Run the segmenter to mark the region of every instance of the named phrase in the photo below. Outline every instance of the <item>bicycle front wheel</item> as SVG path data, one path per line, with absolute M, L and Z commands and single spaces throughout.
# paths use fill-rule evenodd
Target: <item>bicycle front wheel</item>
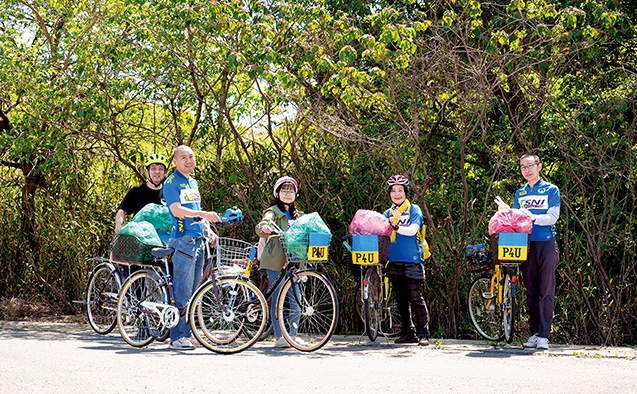
M 512 282 L 512 278 L 510 274 L 507 274 L 504 279 L 502 311 L 502 322 L 504 334 L 504 338 L 508 343 L 512 342 L 514 336 L 516 300 L 513 295 L 514 293 L 514 288 L 515 284 Z
M 266 301 L 263 295 L 254 284 L 237 278 L 223 278 L 216 282 L 211 281 L 200 288 L 193 297 L 189 312 L 190 323 L 193 334 L 202 345 L 211 351 L 228 354 L 242 351 L 253 345 L 260 337 L 265 327 L 267 319 L 267 310 Z
M 366 271 L 363 284 L 364 288 L 363 296 L 365 311 L 365 325 L 367 335 L 371 342 L 375 342 L 377 338 L 379 330 L 380 302 L 380 280 L 376 267 L 368 267 Z
M 301 351 L 313 351 L 319 349 L 327 343 L 335 331 L 338 317 L 338 301 L 336 293 L 332 285 L 326 277 L 315 271 L 299 271 L 285 281 L 276 304 L 279 323 L 283 336 L 293 347 Z
M 94 268 L 89 279 L 86 294 L 86 301 L 87 315 L 91 328 L 98 334 L 105 335 L 111 332 L 117 323 L 117 305 L 118 297 L 121 287 L 121 279 L 117 270 L 110 263 L 103 263 Z
M 471 319 L 474 326 L 481 336 L 488 340 L 494 341 L 498 341 L 502 339 L 501 328 L 502 319 L 500 317 L 499 312 L 495 297 L 485 297 L 485 295 L 489 295 L 491 291 L 490 287 L 491 279 L 482 277 L 475 280 L 470 289 L 468 300 L 468 305 Z
M 118 328 L 125 341 L 133 347 L 142 347 L 151 343 L 157 336 L 161 335 L 162 326 L 160 313 L 158 309 L 152 307 L 151 303 L 168 304 L 168 296 L 165 287 L 161 286 L 159 278 L 149 271 L 141 271 L 132 275 L 123 286 L 118 300 L 117 317 Z

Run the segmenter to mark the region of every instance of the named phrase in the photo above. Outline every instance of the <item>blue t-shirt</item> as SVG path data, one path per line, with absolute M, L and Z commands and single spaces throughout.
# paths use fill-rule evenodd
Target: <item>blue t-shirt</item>
M 541 179 L 531 188 L 528 183 L 518 189 L 515 194 L 512 208 L 518 209 L 525 208 L 535 215 L 545 215 L 551 208 L 555 209 L 560 207 L 560 198 L 559 189 L 554 185 Z M 555 225 L 538 225 L 534 221 L 530 241 L 546 241 L 555 239 Z
M 389 260 L 395 262 L 401 262 L 424 263 L 424 252 L 421 237 L 423 221 L 422 211 L 418 205 L 411 204 L 411 206 L 403 212 L 397 223 L 400 226 L 408 226 L 414 223 L 419 224 L 419 230 L 414 236 L 406 236 L 396 233 L 396 243 L 390 243 L 389 250 Z M 382 214 L 389 219 L 390 216 L 390 208 Z
M 199 211 L 201 210 L 201 197 L 198 188 L 197 181 L 191 177 L 187 178 L 177 170 L 166 179 L 163 188 L 163 193 L 166 204 L 169 208 L 174 203 L 180 203 L 183 207 Z M 171 239 L 186 236 L 198 237 L 203 235 L 203 225 L 194 221 L 176 218 L 170 210 L 173 222 L 173 227 L 171 235 Z

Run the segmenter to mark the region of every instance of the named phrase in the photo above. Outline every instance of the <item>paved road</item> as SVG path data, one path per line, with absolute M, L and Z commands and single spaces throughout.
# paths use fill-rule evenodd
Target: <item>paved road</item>
M 274 349 L 271 342 L 260 343 L 242 353 L 233 355 L 217 355 L 202 348 L 189 352 L 170 351 L 165 344 L 152 344 L 144 349 L 131 348 L 115 333 L 103 337 L 93 333 L 87 325 L 77 324 L 34 323 L 0 321 L 0 393 L 7 393 L 319 393 L 484 393 L 488 392 L 517 393 L 637 393 L 637 350 L 629 348 L 602 348 L 555 345 L 548 351 L 534 351 L 514 346 L 493 347 L 482 341 L 433 340 L 431 346 L 424 348 L 413 345 L 371 344 L 356 337 L 337 337 L 320 351 L 304 354 L 291 349 Z

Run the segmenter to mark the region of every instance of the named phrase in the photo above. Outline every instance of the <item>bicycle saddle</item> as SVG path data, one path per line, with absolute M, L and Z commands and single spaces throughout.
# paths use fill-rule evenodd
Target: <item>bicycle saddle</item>
M 174 252 L 174 248 L 153 248 L 151 251 L 152 256 L 156 258 L 164 258 L 170 255 Z

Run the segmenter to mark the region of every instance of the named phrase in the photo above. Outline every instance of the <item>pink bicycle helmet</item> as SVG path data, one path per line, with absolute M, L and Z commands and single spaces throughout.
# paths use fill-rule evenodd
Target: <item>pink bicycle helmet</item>
M 297 182 L 294 178 L 286 176 L 279 178 L 274 185 L 273 194 L 276 199 L 277 195 L 277 191 L 284 185 L 282 184 L 288 183 L 292 184 L 294 187 L 295 193 L 298 193 L 298 186 Z
M 405 176 L 401 175 L 392 175 L 387 181 L 387 189 L 390 190 L 392 186 L 397 185 L 403 185 L 406 189 L 410 187 L 410 185 L 409 181 Z

